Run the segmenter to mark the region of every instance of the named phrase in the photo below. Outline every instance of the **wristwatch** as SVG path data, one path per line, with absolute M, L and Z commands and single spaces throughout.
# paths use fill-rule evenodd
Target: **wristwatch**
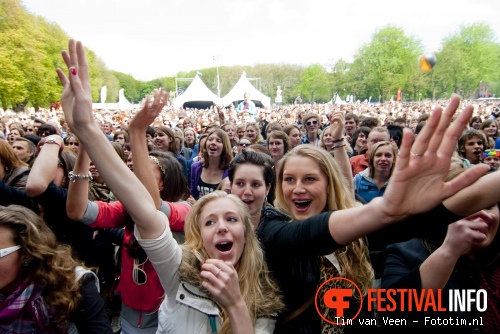
M 89 171 L 87 175 L 80 174 L 76 174 L 72 171 L 71 170 L 68 174 L 68 178 L 70 182 L 76 182 L 77 179 L 84 179 L 93 180 L 91 172 Z
M 45 139 L 45 144 L 55 144 L 59 146 L 61 151 L 63 150 L 63 146 L 62 142 L 61 145 L 57 140 L 57 136 L 50 136 Z

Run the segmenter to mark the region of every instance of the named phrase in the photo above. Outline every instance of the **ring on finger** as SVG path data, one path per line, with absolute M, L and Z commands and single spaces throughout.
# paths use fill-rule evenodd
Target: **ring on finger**
M 215 275 L 217 278 L 220 273 L 222 269 L 220 267 L 219 269 Z
M 410 150 L 411 155 L 416 157 L 420 157 L 424 155 L 422 154 L 417 154 L 411 151 Z

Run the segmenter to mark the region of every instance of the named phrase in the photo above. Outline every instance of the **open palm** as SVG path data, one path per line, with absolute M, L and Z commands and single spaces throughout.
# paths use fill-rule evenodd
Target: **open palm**
M 153 96 L 149 95 L 143 100 L 143 106 L 141 109 L 130 122 L 129 127 L 130 130 L 146 130 L 149 125 L 157 118 L 162 109 L 168 101 L 168 93 L 162 89 L 154 89 Z M 152 97 L 154 99 L 150 101 Z
M 424 127 L 413 144 L 413 135 L 409 130 L 405 129 L 403 140 L 394 173 L 391 178 L 382 200 L 384 212 L 390 216 L 402 216 L 428 211 L 461 189 L 471 184 L 488 171 L 488 166 L 476 166 L 467 170 L 452 181 L 444 183 L 444 180 L 449 171 L 451 157 L 455 149 L 458 138 L 468 122 L 472 114 L 472 107 L 466 107 L 453 123 L 450 122 L 460 103 L 458 96 L 453 96 L 448 106 L 444 112 L 439 108 L 434 110 Z
M 63 91 L 61 101 L 66 120 L 70 128 L 77 131 L 77 125 L 89 124 L 90 122 L 94 122 L 94 118 L 92 114 L 92 101 L 91 90 L 88 72 L 88 66 L 83 46 L 80 42 L 76 42 L 70 39 L 68 51 L 63 51 L 62 56 L 68 68 L 68 78 L 61 69 L 57 69 L 58 75 L 63 86 Z

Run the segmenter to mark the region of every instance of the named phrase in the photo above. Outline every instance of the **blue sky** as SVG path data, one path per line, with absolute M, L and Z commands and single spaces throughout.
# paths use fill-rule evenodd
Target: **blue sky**
M 403 28 L 408 35 L 413 35 L 422 41 L 427 53 L 433 52 L 439 48 L 442 38 L 456 31 L 460 24 L 483 22 L 490 24 L 500 40 L 500 0 L 422 0 L 416 1 L 374 0 L 354 0 L 348 6 L 345 2 L 321 0 L 83 0 L 21 0 L 29 11 L 57 24 L 73 38 L 80 40 L 100 57 L 110 69 L 130 74 L 141 80 L 173 75 L 180 71 L 196 70 L 215 66 L 214 56 L 219 56 L 219 66 L 250 65 L 258 63 L 291 63 L 307 65 L 314 63 L 326 65 L 341 58 L 350 61 L 358 48 L 369 41 L 375 31 L 389 24 Z

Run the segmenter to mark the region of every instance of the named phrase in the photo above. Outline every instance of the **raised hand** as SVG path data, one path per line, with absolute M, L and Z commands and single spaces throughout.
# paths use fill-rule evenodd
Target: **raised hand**
M 69 52 L 63 51 L 62 56 L 68 68 L 68 78 L 60 68 L 56 70 L 64 87 L 62 97 L 64 112 L 69 126 L 77 136 L 108 186 L 127 209 L 143 238 L 155 238 L 161 235 L 164 229 L 164 215 L 158 213 L 154 202 L 151 196 L 143 185 L 126 166 L 116 153 L 114 149 L 96 123 L 92 110 L 92 103 L 87 61 L 82 43 L 69 40 Z
M 427 258 L 422 264 L 419 269 L 421 280 L 422 288 L 431 289 L 440 289 L 444 288 L 453 272 L 457 262 L 461 256 L 465 255 L 470 252 L 474 245 L 480 246 L 491 232 L 487 222 L 491 222 L 493 216 L 484 209 L 472 215 L 449 225 L 445 239 L 442 245 Z
M 330 115 L 330 121 L 331 135 L 333 139 L 338 139 L 342 137 L 344 133 L 344 122 L 345 124 L 344 116 L 344 112 L 342 111 L 338 111 L 333 113 Z
M 162 89 L 155 89 L 152 96 L 147 96 L 143 101 L 143 106 L 131 121 L 129 125 L 129 130 L 131 147 L 133 152 L 132 159 L 134 167 L 134 173 L 146 188 L 153 199 L 157 210 L 161 207 L 162 200 L 160 196 L 158 182 L 155 177 L 151 172 L 151 165 L 149 164 L 147 143 L 145 139 L 146 129 L 157 117 L 168 100 L 168 94 Z
M 395 169 L 381 202 L 383 213 L 389 217 L 404 216 L 428 211 L 461 189 L 471 184 L 488 171 L 488 165 L 478 165 L 471 168 L 450 182 L 445 183 L 444 180 L 449 171 L 451 157 L 455 149 L 458 138 L 463 130 L 467 125 L 474 109 L 470 106 L 466 107 L 452 124 L 451 120 L 460 104 L 459 96 L 454 95 L 444 113 L 440 107 L 434 110 L 424 127 L 413 144 L 413 135 L 409 130 L 405 129 L 398 159 Z
M 68 51 L 63 51 L 62 56 L 68 68 L 68 78 L 60 68 L 56 70 L 61 82 L 63 86 L 63 92 L 61 98 L 62 105 L 66 120 L 70 128 L 78 135 L 78 127 L 82 126 L 95 124 L 92 112 L 92 103 L 91 90 L 88 72 L 88 66 L 83 46 L 81 42 L 75 42 L 73 39 L 69 40 Z
M 158 116 L 161 111 L 168 101 L 169 94 L 162 89 L 155 89 L 152 96 L 150 95 L 146 96 L 142 103 L 143 105 L 140 111 L 136 114 L 129 124 L 129 131 L 137 130 L 145 132 L 147 128 Z
M 449 225 L 446 237 L 441 247 L 444 250 L 457 258 L 468 253 L 476 242 L 478 243 L 486 239 L 485 231 L 488 231 L 488 225 L 479 217 L 474 218 L 472 217 L 467 217 L 467 218 Z

